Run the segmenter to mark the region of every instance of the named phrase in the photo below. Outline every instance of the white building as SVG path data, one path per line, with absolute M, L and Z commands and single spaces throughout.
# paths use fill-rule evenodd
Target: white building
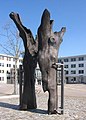
M 42 77 L 41 73 L 38 63 L 35 71 L 36 81 L 35 80 L 36 84 L 41 84 L 42 78 Z
M 61 57 L 60 57 L 58 61 L 59 62 L 63 61 L 64 62 L 64 66 L 66 71 L 65 72 L 66 83 L 86 83 L 86 55 L 79 55 L 75 56 Z M 12 56 L 1 54 L 0 55 L 0 83 L 9 83 L 10 79 L 11 81 L 10 76 L 11 71 L 15 66 L 15 58 Z M 41 73 L 38 65 L 37 64 L 36 73 L 37 83 L 38 81 L 40 85 L 41 81 Z M 22 58 L 19 58 L 17 65 L 18 69 L 19 67 L 19 65 L 22 64 Z
M 66 79 L 66 83 L 86 83 L 86 55 L 79 55 L 75 56 L 63 57 L 59 58 L 59 62 L 63 61 L 64 62 L 64 66 L 66 70 L 65 75 Z
M 8 82 L 10 78 L 10 74 L 9 76 L 11 69 L 15 67 L 15 58 L 12 56 L 7 55 L 3 54 L 0 54 L 0 83 L 8 83 Z M 19 58 L 18 63 L 17 61 L 17 66 L 18 68 L 21 63 L 22 65 L 22 58 Z

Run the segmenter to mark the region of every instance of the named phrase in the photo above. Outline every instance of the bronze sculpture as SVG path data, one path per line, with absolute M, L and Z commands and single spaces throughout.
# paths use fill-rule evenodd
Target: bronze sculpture
M 52 29 L 53 20 L 50 20 L 50 14 L 48 10 L 46 9 L 45 9 L 42 16 L 40 27 L 38 29 L 38 61 L 42 75 L 42 83 L 44 92 L 47 91 L 49 92 L 48 109 L 48 114 L 53 114 L 57 113 L 57 99 L 56 82 L 56 70 L 53 68 L 55 63 L 58 61 L 58 57 L 57 59 L 59 47 L 62 41 L 62 38 L 66 29 L 65 27 L 60 30 L 62 31 L 58 32 L 53 32 Z
M 41 21 L 41 23 L 38 29 L 37 36 L 37 40 L 35 41 L 31 32 L 30 29 L 28 29 L 22 25 L 19 15 L 19 14 L 14 13 L 10 13 L 10 18 L 13 20 L 17 27 L 19 31 L 20 36 L 23 40 L 25 49 L 25 53 L 23 62 L 24 72 L 24 88 L 22 100 L 22 104 L 20 107 L 20 109 L 27 110 L 25 109 L 31 108 L 33 109 L 37 107 L 36 105 L 35 88 L 34 74 L 37 63 L 37 60 L 42 74 L 42 84 L 44 92 L 48 91 L 49 92 L 48 109 L 48 114 L 56 114 L 57 112 L 57 101 L 56 78 L 56 70 L 53 68 L 55 63 L 58 61 L 58 53 L 59 47 L 62 41 L 62 38 L 65 32 L 66 28 L 64 27 L 58 32 L 53 32 L 52 29 L 53 24 L 53 20 L 50 20 L 50 14 L 48 10 L 46 9 L 45 9 L 42 16 Z
M 36 103 L 35 88 L 35 80 L 34 75 L 37 62 L 37 56 L 36 43 L 34 39 L 31 31 L 24 26 L 23 26 L 19 16 L 19 14 L 13 12 L 11 13 L 10 14 L 10 18 L 13 20 L 17 27 L 18 28 L 20 37 L 23 39 L 24 46 L 25 48 L 25 52 L 23 60 L 24 76 L 24 87 L 22 99 L 22 106 L 21 104 L 20 109 L 25 110 L 32 108 L 33 109 L 37 107 Z

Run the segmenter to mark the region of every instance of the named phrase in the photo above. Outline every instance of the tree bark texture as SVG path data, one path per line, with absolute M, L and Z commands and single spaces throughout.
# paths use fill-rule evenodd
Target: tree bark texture
M 19 16 L 19 14 L 13 12 L 11 13 L 10 14 L 10 18 L 13 20 L 17 27 L 18 28 L 20 37 L 23 39 L 24 46 L 25 48 L 25 52 L 23 60 L 24 77 L 24 86 L 22 99 L 22 103 L 20 107 L 20 109 L 26 110 L 27 109 L 33 109 L 37 107 L 36 101 L 35 88 L 35 77 L 34 79 L 35 70 L 37 63 L 37 50 L 36 43 L 34 39 L 31 31 L 24 26 L 23 26 Z
M 53 32 L 52 30 L 53 20 L 50 20 L 50 14 L 48 10 L 46 9 L 45 9 L 42 16 L 41 23 L 38 29 L 38 61 L 39 65 L 42 75 L 42 84 L 44 92 L 48 91 L 49 92 L 48 109 L 48 113 L 51 114 L 56 114 L 57 112 L 57 101 L 58 103 L 57 95 L 57 91 L 56 87 L 57 89 L 56 76 L 56 71 L 54 67 L 55 67 L 54 65 L 58 60 L 58 53 L 60 45 L 62 41 L 62 38 L 66 29 L 65 27 L 60 30 L 62 31 L 57 32 Z

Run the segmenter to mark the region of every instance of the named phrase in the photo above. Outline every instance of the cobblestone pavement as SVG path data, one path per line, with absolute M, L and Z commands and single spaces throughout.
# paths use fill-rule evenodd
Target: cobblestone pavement
M 40 87 L 36 87 L 37 104 L 37 109 L 33 110 L 24 111 L 20 111 L 18 110 L 19 100 L 18 96 L 14 98 L 9 97 L 4 99 L 5 98 L 1 98 L 0 101 L 0 120 L 86 120 L 86 95 L 85 91 L 86 85 L 81 85 L 81 87 L 77 86 L 78 87 L 73 87 L 73 84 L 71 88 L 71 85 L 67 85 L 66 87 L 66 91 L 64 92 L 68 92 L 67 91 L 69 92 L 65 95 L 64 104 L 65 111 L 64 109 L 64 115 L 56 114 L 58 115 L 48 115 L 47 112 L 47 108 L 48 92 L 44 93 Z M 60 94 L 59 96 L 59 108 L 60 106 Z M 73 94 L 74 91 L 75 91 L 76 94 Z M 70 95 L 70 91 L 71 89 L 71 94 Z M 73 93 L 72 90 L 74 90 Z M 84 93 L 84 94 L 81 93 L 85 92 Z M 81 88 L 83 89 L 80 89 Z
M 14 91 L 14 86 L 15 85 L 11 84 L 0 83 L 0 96 L 8 95 L 12 95 Z

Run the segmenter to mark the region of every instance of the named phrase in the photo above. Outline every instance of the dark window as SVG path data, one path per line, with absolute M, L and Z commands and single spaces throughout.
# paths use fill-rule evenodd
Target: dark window
M 68 62 L 69 60 L 68 59 L 64 59 L 64 62 Z
M 4 67 L 4 63 L 2 63 L 2 67 Z
M 84 70 L 79 70 L 79 74 L 84 74 Z
M 20 63 L 24 62 L 22 61 L 24 60 L 19 60 Z
M 75 68 L 76 66 L 76 64 L 71 64 L 71 68 Z
M 0 81 L 4 81 L 4 77 L 0 77 Z
M 63 66 L 66 68 L 68 68 L 68 65 Z
M 71 58 L 71 62 L 76 61 L 76 58 Z
M 7 63 L 7 68 L 9 66 Z
M 15 68 L 15 65 L 13 65 L 13 68 Z
M 7 67 L 11 67 L 11 64 L 7 64 Z
M 79 61 L 83 61 L 84 59 L 84 57 L 79 57 Z
M 74 76 L 74 81 L 76 81 L 76 78 Z
M 72 69 L 71 74 L 76 74 L 76 72 L 77 71 L 73 70 Z
M 9 70 L 8 72 L 7 70 L 7 74 L 10 74 Z
M 58 59 L 58 63 L 61 63 L 61 59 Z
M 10 79 L 10 76 L 8 76 L 7 79 Z
M 0 66 L 4 67 L 4 63 L 0 63 Z
M 84 67 L 84 64 L 79 64 L 79 67 Z
M 4 70 L 2 70 L 2 73 L 4 73 Z
M 9 64 L 9 67 L 11 67 L 11 64 Z
M 69 74 L 69 71 L 66 71 L 65 74 Z

